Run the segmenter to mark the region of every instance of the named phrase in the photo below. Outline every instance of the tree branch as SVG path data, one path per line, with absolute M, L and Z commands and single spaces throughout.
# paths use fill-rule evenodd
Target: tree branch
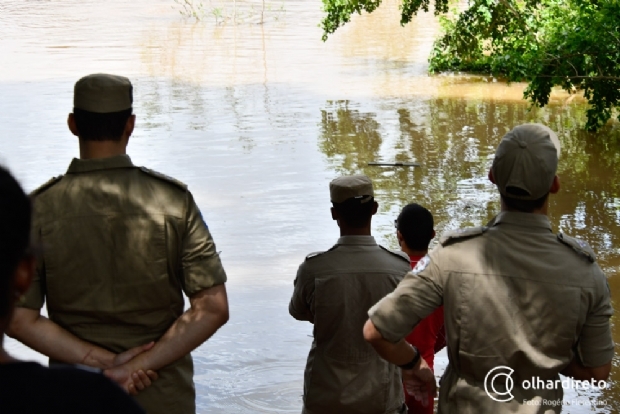
M 521 14 L 516 10 L 513 7 L 507 0 L 500 0 L 500 2 L 506 6 L 519 20 L 523 20 L 523 18 Z

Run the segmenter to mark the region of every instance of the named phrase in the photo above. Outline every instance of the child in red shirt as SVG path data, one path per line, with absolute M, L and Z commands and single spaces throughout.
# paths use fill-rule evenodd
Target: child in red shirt
M 409 255 L 412 268 L 414 268 L 418 261 L 427 254 L 430 242 L 435 236 L 433 216 L 427 209 L 415 203 L 411 203 L 404 207 L 395 222 L 397 236 L 401 250 Z M 444 312 L 442 306 L 421 321 L 407 337 L 406 341 L 417 347 L 422 357 L 433 370 L 434 364 L 434 354 L 446 346 L 446 342 L 444 326 Z M 409 414 L 433 414 L 433 403 L 425 407 L 405 391 L 405 396 Z

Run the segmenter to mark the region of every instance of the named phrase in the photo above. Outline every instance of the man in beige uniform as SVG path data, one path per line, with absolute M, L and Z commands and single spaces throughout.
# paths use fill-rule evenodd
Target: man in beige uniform
M 192 360 L 189 352 L 209 338 L 229 318 L 225 286 L 226 276 L 209 231 L 187 187 L 174 179 L 133 165 L 125 150 L 135 122 L 132 112 L 132 85 L 126 77 L 98 74 L 82 78 L 75 85 L 74 112 L 69 115 L 68 124 L 72 133 L 79 137 L 80 159 L 72 160 L 66 175 L 54 178 L 34 192 L 34 236 L 45 249 L 33 284 L 17 310 L 11 328 L 10 334 L 54 361 L 84 364 L 99 368 L 129 391 L 135 391 L 133 373 L 140 370 L 158 370 L 160 378 L 136 397 L 149 414 L 190 414 L 195 412 L 195 397 Z M 122 365 L 127 359 L 115 355 L 132 348 L 146 351 Z M 45 300 L 47 304 L 49 320 L 39 314 Z M 183 291 L 189 298 L 190 308 L 184 312 Z M 154 346 L 139 347 L 153 341 Z
M 309 255 L 299 268 L 295 282 L 294 292 L 289 307 L 290 315 L 299 320 L 309 321 L 314 324 L 314 338 L 308 358 L 305 373 L 303 414 L 384 414 L 406 413 L 400 373 L 397 367 L 382 360 L 364 340 L 362 332 L 368 309 L 384 296 L 393 290 L 410 267 L 409 260 L 405 254 L 390 251 L 378 245 L 371 235 L 371 217 L 376 213 L 378 205 L 374 200 L 373 186 L 369 178 L 363 175 L 336 178 L 330 184 L 332 218 L 337 221 L 341 235 L 336 245 L 328 251 Z
M 517 126 L 503 138 L 497 149 L 489 176 L 501 194 L 501 213 L 486 226 L 453 232 L 443 236 L 438 247 L 409 274 L 394 292 L 382 300 L 369 311 L 370 320 L 364 326 L 364 336 L 385 359 L 397 364 L 412 362 L 413 369 L 403 372 L 404 380 L 418 397 L 424 397 L 427 392 L 433 393 L 434 381 L 424 364 L 417 364 L 416 353 L 402 339 L 419 321 L 443 303 L 448 344 L 449 365 L 441 381 L 439 413 L 559 413 L 564 391 L 556 381 L 561 373 L 578 380 L 597 381 L 608 379 L 614 350 L 609 320 L 613 312 L 605 276 L 595 261 L 594 253 L 586 243 L 552 231 L 547 215 L 549 193 L 557 193 L 560 187 L 556 174 L 559 152 L 559 142 L 554 132 L 538 123 Z M 536 378 L 546 382 L 546 387 L 531 385 Z

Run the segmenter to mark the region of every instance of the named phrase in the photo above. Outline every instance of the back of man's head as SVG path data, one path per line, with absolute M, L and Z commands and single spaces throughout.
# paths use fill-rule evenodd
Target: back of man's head
M 369 224 L 374 211 L 375 204 L 374 199 L 374 191 L 372 182 L 366 175 L 359 175 L 345 176 L 334 179 L 330 183 L 330 198 L 334 208 L 338 213 L 340 219 L 348 226 L 354 228 L 363 228 Z
M 10 289 L 13 276 L 18 264 L 24 257 L 29 246 L 31 219 L 31 205 L 29 199 L 12 175 L 5 169 L 0 166 L 0 294 L 0 319 L 8 314 L 11 293 Z
M 434 236 L 434 222 L 433 217 L 429 210 L 420 205 L 415 203 L 411 203 L 404 207 L 397 218 L 396 226 L 408 248 L 415 251 L 423 251 L 427 250 L 431 240 Z
M 131 82 L 126 78 L 121 76 L 105 74 L 93 74 L 84 77 L 77 81 L 74 88 L 74 115 L 79 137 L 86 141 L 117 141 L 121 139 L 128 119 L 132 115 L 133 89 Z
M 509 207 L 520 211 L 529 212 L 541 208 L 548 196 L 556 175 L 561 146 L 557 136 L 552 130 L 541 124 L 525 124 L 516 127 L 505 135 L 497 148 L 491 169 L 494 181 L 503 199 Z

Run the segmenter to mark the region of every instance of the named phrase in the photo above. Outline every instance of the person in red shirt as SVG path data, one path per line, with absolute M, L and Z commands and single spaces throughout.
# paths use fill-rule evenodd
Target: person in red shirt
M 430 242 L 435 236 L 433 217 L 429 210 L 415 203 L 411 203 L 404 207 L 395 222 L 398 241 L 402 251 L 408 254 L 412 268 L 427 254 Z M 446 340 L 444 326 L 444 314 L 443 305 L 420 322 L 406 338 L 406 341 L 418 348 L 419 352 L 432 370 L 434 365 L 434 354 L 446 346 Z M 405 391 L 405 396 L 409 414 L 432 414 L 434 408 L 432 403 L 425 407 L 412 396 Z

